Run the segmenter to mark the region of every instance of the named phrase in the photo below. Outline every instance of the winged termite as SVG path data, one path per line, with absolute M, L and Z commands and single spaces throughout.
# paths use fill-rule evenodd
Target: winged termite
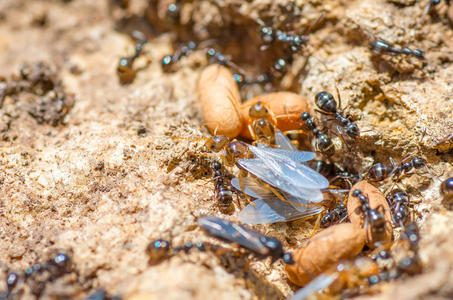
M 284 252 L 281 242 L 278 239 L 264 235 L 256 231 L 241 225 L 213 216 L 204 216 L 199 219 L 198 224 L 211 235 L 225 240 L 231 242 L 236 243 L 262 257 L 272 257 L 273 262 L 281 258 L 287 264 L 293 264 L 293 262 L 291 254 Z
M 327 188 L 329 184 L 326 178 L 312 169 L 301 163 L 315 158 L 315 154 L 311 152 L 299 151 L 271 147 L 260 144 L 257 146 L 253 146 L 240 141 L 231 141 L 225 136 L 215 136 L 206 140 L 206 145 L 211 150 L 215 152 L 223 151 L 222 157 L 226 166 L 232 166 L 236 164 L 241 170 L 250 173 L 271 186 L 297 198 L 303 198 L 308 201 L 319 202 L 323 200 L 321 189 Z M 278 140 L 288 148 L 290 142 L 283 133 L 277 131 Z M 239 186 L 244 174 L 239 174 Z M 275 189 L 274 193 L 279 196 Z
M 319 214 L 324 210 L 324 208 L 304 199 L 297 198 L 285 193 L 282 193 L 283 197 L 289 202 L 282 201 L 265 185 L 253 178 L 248 177 L 243 179 L 244 193 L 247 193 L 250 197 L 257 198 L 253 203 L 246 206 L 239 214 L 238 218 L 242 223 L 251 224 L 261 224 L 283 222 L 291 221 Z M 238 178 L 233 178 L 231 182 L 232 186 L 239 190 L 239 182 Z

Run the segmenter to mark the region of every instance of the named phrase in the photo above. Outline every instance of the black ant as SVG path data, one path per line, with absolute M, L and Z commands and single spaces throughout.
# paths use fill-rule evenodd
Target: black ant
M 405 273 L 411 275 L 419 274 L 422 270 L 422 266 L 418 254 L 418 250 L 420 238 L 419 229 L 416 223 L 410 222 L 405 227 L 400 239 L 409 243 L 409 247 L 413 254 L 405 256 L 397 265 L 397 270 L 401 273 Z
M 314 145 L 315 143 L 315 150 L 320 152 L 330 157 L 335 153 L 335 148 L 330 138 L 319 129 L 314 118 L 307 112 L 303 112 L 301 115 L 301 120 L 305 122 L 306 127 L 311 130 L 315 138 Z
M 425 15 L 429 13 L 432 8 L 440 4 L 441 2 L 441 0 L 429 0 L 429 2 L 426 7 L 423 13 L 421 18 L 420 19 L 417 23 L 417 25 L 419 24 Z M 445 0 L 446 3 L 449 7 L 450 3 L 450 0 Z
M 219 204 L 219 208 L 221 212 L 226 214 L 230 214 L 234 212 L 233 197 L 233 193 L 229 184 L 228 180 L 227 175 L 221 163 L 217 161 L 214 161 L 211 166 L 214 174 L 215 196 L 217 199 Z
M 168 259 L 177 254 L 183 252 L 187 254 L 192 250 L 195 249 L 202 252 L 209 251 L 216 253 L 219 249 L 224 249 L 219 246 L 213 245 L 209 243 L 202 242 L 198 242 L 194 243 L 190 241 L 180 246 L 172 246 L 170 241 L 162 239 L 157 239 L 150 242 L 146 248 L 145 251 L 149 258 L 149 264 L 154 265 L 158 264 L 167 259 Z
M 378 163 L 374 164 L 368 171 L 366 177 L 374 181 L 382 181 L 391 176 L 395 181 L 401 178 L 404 174 L 409 172 L 415 169 L 419 169 L 423 167 L 427 167 L 426 163 L 427 163 L 425 159 L 417 157 L 414 157 L 408 161 L 409 157 L 400 162 L 397 166 L 391 157 L 390 158 L 391 166 Z
M 259 75 L 255 76 L 245 76 L 244 73 L 238 74 L 234 74 L 235 81 L 242 86 L 252 84 L 263 84 L 271 82 L 276 79 L 280 78 L 287 72 L 288 68 L 292 61 L 292 58 L 289 54 L 286 58 L 282 57 L 277 58 L 275 62 L 270 68 L 270 69 Z
M 161 64 L 164 72 L 170 72 L 175 64 L 184 57 L 188 55 L 196 49 L 197 49 L 198 45 L 194 41 L 190 41 L 185 45 L 184 45 L 172 55 L 167 55 L 162 58 Z
M 398 49 L 398 48 L 393 47 L 390 43 L 383 40 L 378 40 L 371 42 L 370 45 L 376 55 L 380 55 L 383 53 L 403 54 L 407 55 L 411 55 L 418 58 L 424 58 L 424 56 L 423 51 L 417 48 L 418 49 L 411 49 L 406 47 Z
M 143 50 L 143 47 L 148 41 L 144 35 L 140 32 L 133 32 L 133 37 L 138 40 L 135 46 L 135 51 L 134 55 L 128 57 L 124 57 L 120 58 L 118 65 L 116 70 L 119 78 L 120 84 L 127 84 L 132 83 L 136 76 L 137 70 L 132 67 L 135 61 L 141 54 Z
M 32 293 L 39 298 L 43 291 L 47 282 L 53 281 L 67 273 L 71 270 L 71 258 L 66 254 L 62 253 L 58 253 L 51 259 L 43 264 L 35 264 L 28 268 L 24 272 L 18 273 L 14 272 L 10 272 L 6 277 L 7 292 L 1 295 L 0 294 L 0 299 L 14 299 L 20 295 L 14 294 L 13 293 L 19 282 L 24 283 L 28 282 L 30 288 Z
M 320 222 L 320 226 L 324 228 L 328 227 L 337 222 L 339 222 L 343 220 L 347 217 L 347 209 L 344 203 L 340 202 L 334 209 L 327 213 L 322 217 Z
M 289 49 L 293 52 L 297 52 L 310 41 L 308 35 L 300 35 L 288 33 L 277 29 L 271 26 L 266 26 L 263 24 L 261 24 L 260 31 L 261 36 L 261 40 L 268 45 L 277 42 L 281 42 L 289 45 Z
M 440 193 L 444 198 L 449 199 L 453 197 L 453 177 L 449 177 L 451 178 L 448 178 L 441 183 L 440 189 Z
M 349 189 L 354 185 L 352 184 L 362 180 L 361 176 L 358 174 L 354 174 L 349 171 L 345 170 L 343 170 L 337 167 L 335 173 L 334 171 L 334 176 L 331 180 L 330 178 L 330 184 L 336 185 L 338 186 L 339 185 L 335 184 L 338 180 L 342 180 L 342 181 L 347 183 Z
M 355 139 L 360 136 L 360 132 L 358 127 L 356 123 L 352 119 L 351 115 L 343 116 L 343 111 L 341 108 L 337 108 L 337 103 L 333 96 L 329 93 L 325 91 L 322 91 L 315 96 L 315 102 L 319 110 L 315 110 L 324 115 L 333 116 L 337 123 L 337 129 L 339 133 L 345 135 L 349 138 Z M 337 88 L 337 92 L 339 103 L 339 107 L 341 107 L 341 98 L 339 92 Z
M 371 227 L 371 231 L 373 235 L 375 234 L 379 235 L 385 232 L 386 228 L 386 222 L 383 210 L 382 204 L 375 209 L 370 208 L 368 197 L 363 194 L 361 190 L 356 189 L 353 192 L 352 196 L 358 198 L 360 202 L 361 206 L 360 208 L 364 217 L 365 223 L 365 230 L 369 224 Z
M 429 172 L 426 159 L 410 155 L 401 161 L 398 166 L 390 156 L 389 160 L 392 165 L 385 165 L 381 163 L 376 163 L 367 171 L 366 178 L 376 182 L 385 180 L 391 176 L 394 181 L 398 180 L 405 174 L 406 174 L 414 169 L 420 169 L 423 167 L 427 168 L 428 172 Z M 426 133 L 426 129 L 425 129 L 418 143 L 417 147 L 420 152 L 420 147 L 419 145 L 423 139 Z
M 317 172 L 321 174 L 326 177 L 330 177 L 335 176 L 335 165 L 332 163 L 328 162 L 324 160 L 312 160 L 306 163 Z
M 442 201 L 445 206 L 450 209 L 452 206 L 453 200 L 453 177 L 450 177 L 443 181 L 440 186 L 440 193 L 443 198 L 443 201 Z
M 265 46 L 262 47 L 262 50 L 266 49 L 269 45 L 278 42 L 280 42 L 288 45 L 291 52 L 296 52 L 303 48 L 309 42 L 309 38 L 308 34 L 315 25 L 319 23 L 324 16 L 324 14 L 320 14 L 322 15 L 316 20 L 306 29 L 305 34 L 298 34 L 286 32 L 275 28 L 275 27 L 267 25 L 260 19 L 255 19 L 260 26 L 260 37 Z
M 409 206 L 414 204 L 414 202 L 411 202 L 408 194 L 400 190 L 395 190 L 386 197 L 388 202 L 391 207 L 393 214 L 393 221 L 401 227 L 404 227 L 404 225 L 408 220 L 409 215 L 410 211 L 409 210 Z

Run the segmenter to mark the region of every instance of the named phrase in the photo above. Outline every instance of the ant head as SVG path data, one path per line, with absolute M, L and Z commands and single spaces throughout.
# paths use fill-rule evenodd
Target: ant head
M 213 48 L 209 48 L 206 53 L 207 53 L 208 56 L 213 57 L 217 54 L 217 51 Z
M 275 259 L 277 259 L 283 256 L 283 248 L 281 243 L 277 238 L 271 237 L 263 236 L 259 238 L 261 239 L 260 240 L 269 251 L 270 256 L 271 256 Z
M 355 197 L 359 197 L 357 196 L 362 195 L 362 191 L 357 189 L 353 191 L 352 196 Z
M 66 268 L 70 264 L 70 260 L 71 260 L 69 256 L 65 254 L 61 253 L 59 253 L 53 258 L 52 263 L 53 264 L 61 268 Z
M 221 163 L 217 162 L 219 161 L 214 161 L 213 163 L 212 161 L 211 167 L 216 170 L 220 170 L 222 167 Z
M 413 165 L 411 162 L 404 162 L 401 166 L 404 171 L 408 172 L 412 169 Z
M 167 69 L 169 66 L 170 65 L 172 64 L 173 60 L 172 56 L 171 55 L 167 55 L 163 57 L 161 63 L 163 69 Z
M 359 137 L 360 133 L 359 129 L 356 123 L 355 122 L 351 122 L 347 125 L 346 132 L 350 137 L 355 138 Z
M 306 112 L 303 112 L 301 115 L 301 120 L 305 121 L 309 119 L 311 117 L 310 113 Z
M 295 264 L 294 260 L 293 259 L 292 254 L 287 252 L 288 253 L 284 253 L 282 258 L 285 264 L 291 265 Z
M 175 3 L 169 3 L 167 9 L 166 14 L 167 18 L 171 19 L 175 19 L 179 18 L 180 12 L 180 6 Z
M 150 259 L 150 263 L 152 264 L 156 264 L 162 260 L 170 255 L 170 246 L 171 248 L 170 242 L 162 239 L 157 239 L 148 244 L 146 251 Z
M 243 75 L 235 73 L 234 75 L 233 73 L 233 77 L 236 82 L 241 85 L 242 84 L 244 83 L 245 79 Z
M 272 43 L 274 40 L 275 33 L 273 28 L 269 26 L 262 26 L 260 30 L 261 36 L 261 40 L 265 43 Z
M 426 160 L 422 158 L 415 157 L 412 159 L 412 163 L 415 169 L 418 169 L 424 167 L 426 164 Z
M 283 73 L 284 70 L 287 66 L 288 62 L 283 58 L 279 58 L 275 64 L 273 65 L 273 69 L 277 72 Z
M 268 114 L 269 113 L 267 108 L 265 107 L 261 101 L 259 101 L 253 105 L 249 108 L 249 116 L 252 118 L 266 118 Z
M 440 188 L 440 192 L 442 196 L 446 196 L 449 197 L 453 196 L 453 177 L 449 177 L 451 178 L 448 178 L 444 181 L 442 183 Z
M 210 150 L 214 152 L 218 152 L 222 150 L 229 142 L 229 141 L 228 137 L 221 135 L 216 135 L 218 136 L 213 136 L 212 139 L 208 139 L 208 140 L 206 143 L 206 145 L 209 149 Z

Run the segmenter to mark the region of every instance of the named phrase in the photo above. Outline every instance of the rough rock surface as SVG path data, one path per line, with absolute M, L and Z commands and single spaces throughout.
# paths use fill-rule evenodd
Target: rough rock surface
M 263 71 L 279 53 L 260 53 L 258 27 L 254 21 L 257 16 L 278 22 L 283 10 L 275 3 L 268 1 L 197 1 L 181 16 L 188 26 L 181 26 L 175 35 L 157 23 L 149 24 L 146 18 L 147 1 L 134 1 L 126 12 L 104 1 L 77 0 L 69 1 L 2 0 L 0 4 L 0 75 L 6 78 L 18 73 L 24 63 L 45 62 L 56 69 L 66 92 L 74 94 L 75 104 L 58 124 L 38 123 L 28 111 L 31 101 L 21 94 L 17 98 L 7 97 L 0 111 L 0 273 L 0 291 L 6 290 L 4 278 L 7 270 L 22 270 L 34 262 L 46 260 L 56 250 L 72 252 L 73 264 L 80 281 L 75 290 L 56 284 L 45 290 L 43 298 L 66 294 L 79 299 L 100 287 L 128 299 L 278 299 L 290 295 L 296 288 L 288 283 L 281 261 L 271 265 L 269 260 L 248 262 L 245 258 L 230 259 L 225 263 L 211 253 L 180 254 L 156 266 L 149 266 L 144 250 L 151 239 L 166 238 L 176 245 L 192 240 L 224 244 L 206 236 L 195 224 L 198 216 L 209 214 L 220 215 L 213 199 L 213 185 L 206 174 L 209 161 L 183 151 L 200 152 L 202 143 L 171 139 L 172 136 L 191 138 L 206 136 L 195 90 L 197 78 L 206 60 L 200 51 L 181 61 L 176 72 L 166 75 L 160 68 L 160 57 L 173 51 L 172 40 L 203 39 L 225 35 L 218 45 L 242 67 L 253 75 Z M 446 3 L 440 4 L 417 25 L 427 1 L 299 1 L 295 2 L 302 16 L 296 23 L 296 28 L 307 28 L 323 14 L 323 21 L 314 26 L 309 46 L 297 56 L 289 74 L 283 78 L 280 88 L 294 90 L 308 99 L 312 109 L 314 94 L 324 89 L 334 92 L 336 84 L 350 113 L 358 117 L 358 123 L 363 132 L 357 143 L 342 152 L 340 160 L 364 171 L 374 160 L 387 162 L 390 155 L 398 162 L 413 153 L 427 157 L 430 173 L 421 170 L 399 182 L 420 203 L 415 207 L 422 230 L 420 253 L 424 268 L 424 274 L 388 284 L 381 294 L 370 297 L 376 299 L 445 299 L 453 296 L 453 212 L 446 209 L 439 194 L 439 180 L 453 175 L 452 161 L 453 105 L 453 32 Z M 142 30 L 151 39 L 137 65 L 145 65 L 145 56 L 153 62 L 129 85 L 119 85 L 115 70 L 119 58 L 133 53 L 133 42 L 126 33 L 135 29 Z M 310 220 L 258 227 L 262 232 L 280 238 L 288 248 L 299 246 L 311 231 L 314 223 Z M 367 48 L 374 35 L 396 44 L 422 48 L 427 59 L 384 55 L 378 58 Z M 386 193 L 394 183 L 389 182 L 379 187 Z M 163 7 L 167 1 L 152 1 Z M 166 173 L 169 164 L 175 168 Z M 154 20 L 148 9 L 148 19 Z

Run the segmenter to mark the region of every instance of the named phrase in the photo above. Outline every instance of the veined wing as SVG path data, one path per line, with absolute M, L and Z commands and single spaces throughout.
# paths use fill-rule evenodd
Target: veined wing
M 328 287 L 338 276 L 337 272 L 332 274 L 322 274 L 318 276 L 314 279 L 307 285 L 304 287 L 300 289 L 291 297 L 286 300 L 305 300 L 311 295 L 316 292 L 321 291 Z
M 230 242 L 237 243 L 242 246 L 250 250 L 262 255 L 267 255 L 270 250 L 263 245 L 264 244 L 260 241 L 260 237 L 265 236 L 258 232 L 235 223 L 219 218 L 212 216 L 205 216 L 200 218 L 198 222 L 199 226 L 206 230 L 210 234 L 214 236 L 222 238 Z
M 260 147 L 258 148 L 263 149 L 271 155 L 276 159 L 284 160 L 288 160 L 288 162 L 291 160 L 295 162 L 300 163 L 312 160 L 316 157 L 316 154 L 313 152 L 288 150 L 280 148 L 266 147 Z
M 296 147 L 295 146 L 283 132 L 277 129 L 276 129 L 274 134 L 275 144 L 279 146 L 281 148 L 279 149 L 294 151 L 298 151 Z
M 251 146 L 248 148 L 255 154 L 256 158 L 260 160 L 268 166 L 276 176 L 282 176 L 293 183 L 294 185 L 310 189 L 320 189 L 327 188 L 329 184 L 328 180 L 322 175 L 310 168 L 286 156 L 279 155 L 273 150 L 268 150 L 274 148 L 262 148 Z M 284 149 L 279 151 L 285 151 Z
M 254 198 L 261 199 L 267 202 L 273 202 L 272 206 L 288 204 L 287 208 L 290 209 L 290 205 L 294 209 L 295 209 L 303 213 L 307 211 L 307 208 L 320 208 L 312 201 L 299 197 L 295 197 L 291 195 L 281 191 L 279 191 L 281 194 L 288 202 L 283 201 L 277 197 L 267 185 L 260 182 L 255 178 L 249 177 L 242 178 L 243 188 L 244 190 L 242 191 L 239 184 L 239 179 L 236 177 L 231 180 L 231 185 L 236 189 Z
M 277 197 L 269 199 L 259 199 L 252 202 L 255 205 L 249 204 L 239 213 L 238 217 L 241 222 L 247 224 L 263 224 L 285 222 L 296 220 L 315 215 L 323 211 L 323 208 L 318 206 L 314 207 L 304 207 L 303 211 L 296 209 L 292 204 L 281 201 Z
M 308 188 L 303 185 L 297 183 L 294 179 L 283 173 L 279 172 L 274 172 L 274 170 L 263 163 L 261 159 L 253 158 L 255 159 L 241 159 L 237 161 L 238 165 L 257 177 L 270 185 L 279 189 L 297 198 L 308 201 L 315 202 L 319 202 L 323 200 L 323 196 L 320 188 Z
M 243 183 L 244 192 L 248 195 L 259 199 L 253 202 L 254 205 L 250 204 L 243 209 L 238 216 L 240 221 L 247 224 L 263 224 L 270 223 L 285 222 L 299 219 L 318 214 L 323 210 L 323 207 L 315 205 L 311 202 L 296 198 L 287 194 L 283 193 L 283 196 L 289 201 L 294 203 L 285 202 L 281 200 L 269 189 L 265 185 L 261 184 L 256 180 L 252 178 L 244 178 Z M 231 181 L 232 186 L 240 190 L 238 178 L 233 178 Z

